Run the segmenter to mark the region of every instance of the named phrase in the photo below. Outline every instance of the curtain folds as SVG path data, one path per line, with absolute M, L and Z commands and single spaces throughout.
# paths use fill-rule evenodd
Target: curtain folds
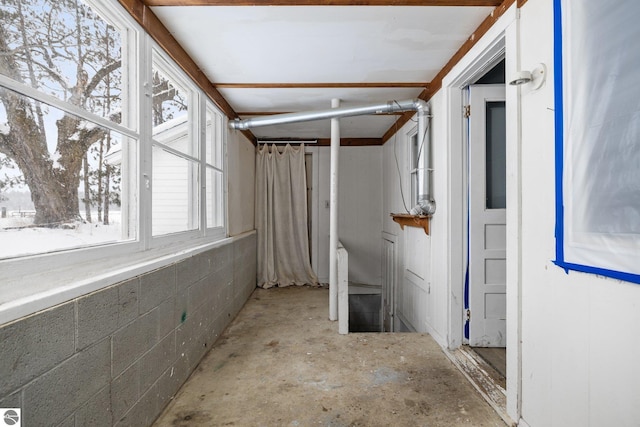
M 304 145 L 295 148 L 287 144 L 280 153 L 274 144 L 270 149 L 266 143 L 257 149 L 256 164 L 256 187 L 255 220 L 258 239 L 258 260 L 257 285 L 266 289 L 275 286 L 285 287 L 291 285 L 317 284 L 317 276 L 312 270 L 309 258 L 309 247 L 307 223 L 307 206 L 305 161 Z

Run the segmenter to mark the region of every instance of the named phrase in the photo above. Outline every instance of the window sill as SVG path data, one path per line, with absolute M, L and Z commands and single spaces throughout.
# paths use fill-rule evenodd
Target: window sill
M 0 270 L 0 325 L 7 323 L 117 283 L 179 261 L 213 248 L 225 245 L 256 231 L 251 231 L 211 242 L 194 241 L 184 242 L 161 248 L 157 248 L 131 255 L 103 259 L 100 263 L 91 262 L 79 263 L 70 267 L 54 269 L 10 279 L 2 275 L 4 271 Z
M 425 234 L 429 235 L 429 226 L 430 216 L 417 215 L 405 214 L 394 214 L 390 214 L 394 222 L 398 223 L 403 231 L 405 226 L 424 228 Z

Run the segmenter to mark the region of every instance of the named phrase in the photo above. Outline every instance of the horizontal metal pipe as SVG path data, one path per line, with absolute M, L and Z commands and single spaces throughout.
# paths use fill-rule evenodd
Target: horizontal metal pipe
M 279 114 L 268 116 L 256 117 L 242 120 L 238 119 L 229 122 L 230 128 L 240 130 L 247 130 L 253 128 L 281 124 L 304 122 L 346 117 L 377 114 L 406 111 L 427 111 L 428 105 L 424 100 L 418 99 L 410 99 L 412 100 L 396 101 L 394 100 L 381 103 L 365 105 L 338 108 L 325 110 L 302 112 Z

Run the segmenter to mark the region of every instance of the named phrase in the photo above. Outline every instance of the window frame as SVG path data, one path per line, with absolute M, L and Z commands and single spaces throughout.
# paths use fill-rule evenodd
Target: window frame
M 191 171 L 188 184 L 189 190 L 189 214 L 188 222 L 196 225 L 195 227 L 180 231 L 153 235 L 153 230 L 149 235 L 151 247 L 163 246 L 169 243 L 182 241 L 186 238 L 195 238 L 202 237 L 202 225 L 201 208 L 202 196 L 199 190 L 201 183 L 201 171 L 203 166 L 202 149 L 204 142 L 202 138 L 201 101 L 202 95 L 195 84 L 185 74 L 154 41 L 151 50 L 151 77 L 154 67 L 159 67 L 164 75 L 187 92 L 188 105 L 187 114 L 187 128 L 191 154 L 185 153 L 158 141 L 153 135 L 152 119 L 151 115 L 153 93 L 146 97 L 148 101 L 143 108 L 149 114 L 146 118 L 145 125 L 149 126 L 151 151 L 149 159 L 151 165 L 148 172 L 150 179 L 150 186 L 151 198 L 153 198 L 153 148 L 157 147 L 179 158 L 198 165 L 197 182 L 193 182 L 196 174 Z M 151 201 L 150 221 L 153 226 L 153 199 Z
M 216 245 L 228 236 L 227 173 L 227 117 L 206 94 L 133 18 L 118 2 L 101 2 L 97 0 L 82 0 L 127 36 L 122 45 L 122 57 L 128 63 L 123 71 L 123 111 L 128 111 L 120 125 L 0 74 L 0 85 L 36 100 L 91 121 L 120 134 L 132 141 L 129 145 L 135 146 L 133 156 L 127 160 L 135 170 L 126 181 L 136 201 L 131 213 L 135 217 L 128 226 L 135 233 L 131 240 L 59 250 L 50 252 L 0 259 L 0 324 L 32 312 L 110 285 L 131 276 L 132 272 L 148 271 L 187 253 Z M 154 51 L 166 62 L 182 83 L 186 82 L 193 97 L 189 110 L 191 133 L 198 150 L 199 180 L 193 192 L 199 198 L 197 210 L 198 221 L 196 229 L 162 236 L 152 236 L 151 224 L 152 190 L 147 185 L 152 183 L 152 139 L 150 86 Z M 221 128 L 218 136 L 222 145 L 222 161 L 223 193 L 220 197 L 223 225 L 211 228 L 206 227 L 206 192 L 204 176 L 206 172 L 205 124 L 207 107 L 220 116 Z
M 418 204 L 419 188 L 418 182 L 419 176 L 419 170 L 418 163 L 420 150 L 419 143 L 418 129 L 416 125 L 407 133 L 408 149 L 408 162 L 409 182 L 410 202 L 409 209 L 411 209 Z
M 227 181 L 228 177 L 227 172 L 227 134 L 228 118 L 214 105 L 212 101 L 203 97 L 202 101 L 201 116 L 202 123 L 201 130 L 204 143 L 201 148 L 201 157 L 203 160 L 203 164 L 201 180 L 202 184 L 202 208 L 201 213 L 203 220 L 205 230 L 205 234 L 214 238 L 221 238 L 225 235 L 226 231 L 228 217 L 226 208 L 228 192 Z M 209 226 L 207 209 L 208 199 L 211 194 L 207 186 L 207 173 L 209 167 L 221 173 L 222 177 L 222 192 L 214 202 L 219 202 L 221 205 L 222 226 Z M 207 144 L 209 144 L 206 133 L 207 127 L 207 115 L 210 111 L 215 119 L 216 124 L 215 131 L 215 135 L 212 142 L 220 144 L 220 167 L 208 163 L 207 154 Z

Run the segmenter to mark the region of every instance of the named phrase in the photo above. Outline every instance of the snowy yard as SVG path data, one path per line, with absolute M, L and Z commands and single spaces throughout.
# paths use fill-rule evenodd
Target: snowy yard
M 77 223 L 76 227 L 72 229 L 33 227 L 29 227 L 33 222 L 33 217 L 29 213 L 25 214 L 9 211 L 6 218 L 0 218 L 0 259 L 32 254 L 37 254 L 66 249 L 121 241 L 121 211 L 113 211 L 109 213 L 111 224 L 107 226 L 95 223 Z

